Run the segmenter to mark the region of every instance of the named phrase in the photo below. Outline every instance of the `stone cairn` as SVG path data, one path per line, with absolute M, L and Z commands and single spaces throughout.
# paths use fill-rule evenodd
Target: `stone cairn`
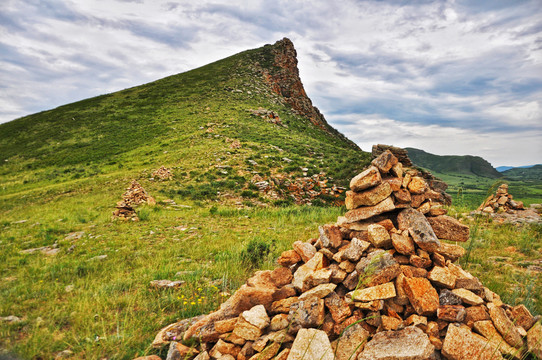
M 121 201 L 117 202 L 116 209 L 113 213 L 113 218 L 116 219 L 138 221 L 139 219 L 135 210 L 135 206 L 145 203 L 149 205 L 155 205 L 155 199 L 147 193 L 143 187 L 135 180 L 133 180 L 129 188 L 127 188 L 125 192 Z
M 166 166 L 161 166 L 159 169 L 155 170 L 152 174 L 153 178 L 157 178 L 160 180 L 170 180 L 173 178 L 173 174 L 171 170 L 171 169 L 164 167 Z
M 374 159 L 371 166 L 352 179 L 346 200 L 349 211 L 335 223 L 319 227 L 319 238 L 304 242 L 298 241 L 278 258 L 279 268 L 257 272 L 215 312 L 169 325 L 157 334 L 153 346 L 160 347 L 170 343 L 167 359 L 278 360 L 356 360 L 427 360 L 431 359 L 474 360 L 542 357 L 542 324 L 522 305 L 513 307 L 502 303 L 498 295 L 487 288 L 475 277 L 454 262 L 466 252 L 461 246 L 446 241 L 465 242 L 469 237 L 469 228 L 453 218 L 448 216 L 423 178 L 404 168 L 389 149 Z M 198 343 L 190 349 L 180 340 Z
M 482 212 L 491 214 L 496 213 L 515 213 L 516 210 L 524 210 L 523 202 L 519 201 L 514 201 L 512 195 L 508 193 L 508 184 L 501 184 L 497 190 L 495 195 L 490 195 L 480 206 L 477 210 Z

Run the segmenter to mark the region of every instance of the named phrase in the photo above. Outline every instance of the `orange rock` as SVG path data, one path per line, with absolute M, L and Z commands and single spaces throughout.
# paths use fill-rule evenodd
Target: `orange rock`
M 406 294 L 415 310 L 419 315 L 432 315 L 436 313 L 439 305 L 439 297 L 437 291 L 433 288 L 428 280 L 424 278 L 413 278 L 405 277 L 403 284 Z

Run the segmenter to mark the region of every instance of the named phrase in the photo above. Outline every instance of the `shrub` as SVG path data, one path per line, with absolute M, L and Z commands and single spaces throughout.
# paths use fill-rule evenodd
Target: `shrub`
M 274 244 L 274 240 L 271 240 L 271 242 L 267 242 L 258 238 L 253 238 L 241 252 L 240 256 L 242 261 L 249 265 L 251 267 L 258 267 L 268 256 L 271 252 Z

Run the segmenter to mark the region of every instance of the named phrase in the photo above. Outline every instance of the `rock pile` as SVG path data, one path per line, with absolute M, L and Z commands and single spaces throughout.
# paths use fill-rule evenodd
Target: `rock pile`
M 155 170 L 152 174 L 153 178 L 157 178 L 161 180 L 170 180 L 173 178 L 173 174 L 171 170 L 171 169 L 164 167 L 166 166 L 161 166 L 159 169 Z
M 255 110 L 251 109 L 249 110 L 253 116 L 258 116 L 263 119 L 267 122 L 285 127 L 289 127 L 288 126 L 284 124 L 279 116 L 276 112 L 259 107 L 259 108 Z
M 127 220 L 138 221 L 139 219 L 135 210 L 135 206 L 145 203 L 149 205 L 155 205 L 155 199 L 149 195 L 141 185 L 135 180 L 133 180 L 129 188 L 128 187 L 123 195 L 123 199 L 116 204 L 116 209 L 113 213 L 113 218 L 119 218 L 117 219 Z
M 490 195 L 480 206 L 477 210 L 487 213 L 500 213 L 504 212 L 509 213 L 515 213 L 516 210 L 524 210 L 524 204 L 520 201 L 514 201 L 512 195 L 508 193 L 508 184 L 501 184 L 497 190 L 495 195 Z
M 171 341 L 168 359 L 192 358 L 196 359 L 279 360 L 323 359 L 392 360 L 415 359 L 424 360 L 444 358 L 448 360 L 522 358 L 528 353 L 541 357 L 542 353 L 542 326 L 523 305 L 513 307 L 503 304 L 498 295 L 487 288 L 475 277 L 454 263 L 466 251 L 460 246 L 446 241 L 466 242 L 469 237 L 469 228 L 446 214 L 446 210 L 432 200 L 433 194 L 423 178 L 403 172 L 401 164 L 390 151 L 385 151 L 373 161 L 370 167 L 352 179 L 347 197 L 348 212 L 335 223 L 319 227 L 320 237 L 306 242 L 295 241 L 292 250 L 284 251 L 277 261 L 282 266 L 274 270 L 258 271 L 216 311 L 208 315 L 170 325 L 157 335 L 154 345 L 159 346 L 173 339 L 198 340 L 198 349 L 189 348 L 177 341 Z

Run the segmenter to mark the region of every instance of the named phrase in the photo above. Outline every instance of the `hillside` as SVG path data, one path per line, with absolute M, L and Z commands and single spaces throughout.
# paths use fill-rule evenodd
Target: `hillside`
M 538 180 L 542 180 L 542 164 L 538 164 L 527 168 L 518 167 L 507 170 L 502 173 L 507 179 L 516 180 L 523 180 L 527 181 Z
M 463 156 L 448 155 L 444 156 L 436 155 L 414 148 L 406 148 L 410 158 L 415 165 L 425 168 L 438 173 L 451 174 L 473 175 L 490 178 L 498 178 L 502 176 L 497 170 L 492 167 L 490 163 L 480 157 L 467 155 Z
M 306 94 L 298 74 L 296 52 L 290 40 L 284 39 L 274 44 L 243 52 L 197 69 L 125 90 L 84 100 L 28 116 L 0 125 L 0 171 L 1 195 L 11 195 L 52 184 L 71 183 L 99 175 L 115 178 L 126 176 L 144 177 L 162 164 L 174 168 L 176 184 L 167 191 L 185 194 L 194 199 L 215 199 L 219 193 L 246 190 L 256 174 L 268 181 L 276 175 L 291 179 L 323 173 L 319 179 L 342 185 L 368 162 L 369 155 L 329 125 Z M 208 184 L 205 194 L 194 194 L 193 185 Z

